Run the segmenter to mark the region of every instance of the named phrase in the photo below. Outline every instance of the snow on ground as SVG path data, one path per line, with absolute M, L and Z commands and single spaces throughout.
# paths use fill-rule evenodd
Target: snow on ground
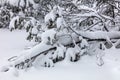
M 96 65 L 95 57 L 91 56 L 86 56 L 82 57 L 79 61 L 75 63 L 71 62 L 72 63 L 66 63 L 66 61 L 63 61 L 56 64 L 55 67 L 49 68 L 40 67 L 38 68 L 32 67 L 32 68 L 25 71 L 19 71 L 19 75 L 20 76 L 16 77 L 11 74 L 12 71 L 5 73 L 0 72 L 0 80 L 120 80 L 120 52 L 119 54 L 120 50 L 118 49 L 112 49 L 110 50 L 105 50 L 106 54 L 104 58 L 105 64 L 101 67 L 100 67 Z M 15 55 L 19 55 L 20 52 L 24 50 L 25 47 L 30 45 L 30 42 L 29 42 L 25 40 L 26 36 L 26 35 L 25 31 L 19 31 L 19 30 L 11 32 L 9 30 L 5 29 L 0 29 L 0 68 L 4 63 L 5 65 L 6 60 L 10 57 L 14 56 Z

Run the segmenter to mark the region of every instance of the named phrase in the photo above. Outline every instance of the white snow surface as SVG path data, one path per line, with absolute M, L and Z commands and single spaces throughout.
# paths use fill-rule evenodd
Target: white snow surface
M 66 63 L 66 61 L 58 62 L 60 63 L 55 64 L 55 67 L 48 68 L 40 67 L 39 68 L 33 67 L 25 71 L 21 70 L 20 71 L 12 69 L 6 73 L 0 72 L 0 80 L 120 80 L 120 53 L 119 55 L 120 49 L 114 49 L 114 48 L 105 51 L 105 55 L 103 58 L 105 64 L 104 65 L 100 67 L 97 65 L 96 64 L 96 57 L 92 56 L 86 56 L 88 55 L 81 57 L 81 59 L 77 62 L 73 63 L 73 62 Z M 6 64 L 8 58 L 9 58 L 16 55 L 20 55 L 21 51 L 23 51 L 25 47 L 30 46 L 32 43 L 25 40 L 26 36 L 26 35 L 25 31 L 19 31 L 19 30 L 11 32 L 9 30 L 5 29 L 0 29 L 0 67 L 1 67 Z

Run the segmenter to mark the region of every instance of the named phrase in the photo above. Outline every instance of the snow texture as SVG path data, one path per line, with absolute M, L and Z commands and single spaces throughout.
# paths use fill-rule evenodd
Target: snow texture
M 47 30 L 41 34 L 41 39 L 42 43 L 45 43 L 50 42 L 50 44 L 53 44 L 55 40 L 56 31 L 53 29 L 49 29 L 51 30 Z
M 119 77 L 120 71 L 120 57 L 119 59 L 120 53 L 119 55 L 120 50 L 118 49 L 108 49 L 103 52 L 105 52 L 105 56 L 103 58 L 105 64 L 104 65 L 100 67 L 96 65 L 96 56 L 90 56 L 92 57 L 85 55 L 87 56 L 82 57 L 79 62 L 73 63 L 69 62 L 67 63 L 63 61 L 56 64 L 55 67 L 51 68 L 47 68 L 39 67 L 40 68 L 33 67 L 25 71 L 19 71 L 19 73 L 16 71 L 12 69 L 6 73 L 0 72 L 0 80 L 33 80 L 33 79 L 37 80 L 41 79 L 46 80 L 59 80 L 63 79 L 70 80 L 81 80 L 79 79 L 86 80 L 120 80 L 120 75 Z M 29 42 L 25 40 L 26 35 L 25 31 L 13 31 L 12 33 L 5 29 L 0 29 L 0 35 L 1 39 L 0 44 L 0 67 L 4 65 L 6 62 L 6 58 L 7 60 L 10 56 L 19 55 L 20 55 L 21 50 L 24 50 L 24 47 L 29 46 L 30 46 L 30 44 Z M 19 39 L 19 42 L 16 41 Z M 36 49 L 38 47 L 37 45 Z M 14 77 L 17 76 L 19 77 Z M 33 53 L 32 55 L 34 55 Z
M 11 31 L 15 29 L 17 27 L 16 24 L 19 24 L 19 16 L 15 16 L 17 17 L 13 17 L 11 21 L 10 20 L 9 28 Z

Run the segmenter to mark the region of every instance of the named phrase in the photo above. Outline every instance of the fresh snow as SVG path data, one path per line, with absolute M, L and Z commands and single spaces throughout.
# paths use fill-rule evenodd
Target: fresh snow
M 19 23 L 19 16 L 17 16 L 15 17 L 10 21 L 9 28 L 11 30 L 15 29 L 16 25 L 14 25 Z
M 18 6 L 19 0 L 3 0 L 10 4 L 16 6 Z
M 49 30 L 47 30 L 43 33 L 41 35 L 41 39 L 42 43 L 46 43 L 50 41 L 50 44 L 53 44 L 53 42 L 55 39 L 56 31 L 53 29 Z
M 83 32 L 85 31 L 81 31 L 80 33 L 79 31 L 79 34 L 90 39 L 106 39 L 108 36 L 110 39 L 119 38 L 120 36 L 120 32 L 118 31 L 105 32 L 103 31 L 94 31 L 96 32 L 89 31 Z
M 50 20 L 55 21 L 56 17 L 55 11 L 52 10 L 50 13 L 46 14 L 45 18 L 44 21 L 45 19 L 45 24 L 50 24 Z
M 66 63 L 66 61 L 62 61 L 58 63 L 55 64 L 54 67 L 49 68 L 41 67 L 37 66 L 36 68 L 35 66 L 30 68 L 31 69 L 21 70 L 17 70 L 12 68 L 11 70 L 5 73 L 4 72 L 0 72 L 0 80 L 41 80 L 39 79 L 44 80 L 120 80 L 120 58 L 119 58 L 120 56 L 119 51 L 120 53 L 120 49 L 116 49 L 112 48 L 114 49 L 109 49 L 105 51 L 105 56 L 103 57 L 104 65 L 100 67 L 96 64 L 96 57 L 94 56 L 86 56 L 88 55 L 81 57 L 81 59 L 77 62 L 70 62 Z M 24 49 L 28 46 L 33 45 L 34 43 L 26 41 L 25 38 L 26 38 L 26 34 L 25 31 L 22 31 L 16 30 L 12 32 L 6 29 L 0 29 L 0 68 L 6 64 L 7 64 L 7 59 L 13 56 L 20 55 L 22 50 L 24 53 Z
M 66 26 L 66 24 L 63 18 L 64 17 L 61 17 L 57 18 L 56 24 L 58 29 L 61 30 L 63 30 Z

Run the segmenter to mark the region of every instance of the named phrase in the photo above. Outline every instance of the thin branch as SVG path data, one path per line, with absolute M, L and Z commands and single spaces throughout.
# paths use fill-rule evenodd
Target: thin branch
M 114 7 L 115 8 L 120 11 L 120 9 L 113 4 L 112 4 L 108 2 L 105 2 L 108 4 Z
M 98 22 L 92 25 L 88 28 L 84 31 L 90 30 L 92 27 L 93 27 L 101 22 L 101 21 Z

